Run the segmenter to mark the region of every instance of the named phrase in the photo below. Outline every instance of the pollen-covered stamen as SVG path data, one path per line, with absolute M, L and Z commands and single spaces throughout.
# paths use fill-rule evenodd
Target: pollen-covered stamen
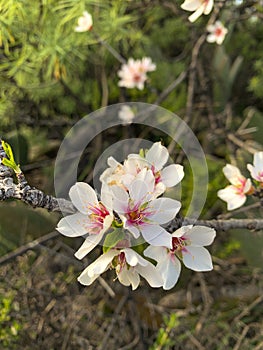
M 148 217 L 152 216 L 153 214 L 153 210 L 150 209 L 150 207 L 148 207 L 148 203 L 145 203 L 143 204 L 138 203 L 134 206 L 130 206 L 129 210 L 126 215 L 127 215 L 127 221 L 131 224 L 136 225 L 140 225 L 147 221 Z
M 98 204 L 94 206 L 90 206 L 89 209 L 90 212 L 89 217 L 90 221 L 91 221 L 89 225 L 89 232 L 94 234 L 95 233 L 99 233 L 100 231 L 103 227 L 104 220 L 106 216 L 110 215 L 110 214 L 106 207 L 100 202 Z
M 183 237 L 173 237 L 172 240 L 172 247 L 171 251 L 174 252 L 180 252 L 186 249 L 185 246 L 186 248 L 187 243 L 185 238 Z

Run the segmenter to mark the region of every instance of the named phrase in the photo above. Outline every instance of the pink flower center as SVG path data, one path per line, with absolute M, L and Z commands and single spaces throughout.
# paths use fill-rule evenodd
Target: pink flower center
M 153 211 L 149 210 L 149 207 L 147 207 L 147 203 L 146 203 L 142 205 L 138 204 L 131 208 L 129 210 L 126 214 L 127 220 L 129 224 L 136 225 L 142 225 L 147 219 L 147 218 L 153 214 Z
M 160 171 L 156 171 L 154 165 L 152 165 L 151 168 L 151 170 L 155 178 L 155 185 L 157 185 L 160 181 L 161 183 L 161 175 Z
M 221 36 L 223 32 L 222 28 L 216 28 L 215 30 L 215 34 L 214 32 L 215 36 L 220 37 Z
M 172 240 L 172 247 L 174 247 L 170 250 L 173 252 L 180 252 L 187 249 L 185 248 L 186 244 L 186 239 L 183 237 L 173 237 Z
M 100 202 L 97 205 L 89 208 L 91 214 L 89 214 L 89 218 L 91 221 L 90 225 L 89 226 L 89 232 L 93 234 L 96 234 L 100 232 L 103 227 L 103 225 L 105 217 L 109 215 L 110 214 L 106 207 Z
M 136 82 L 140 82 L 141 80 L 141 74 L 135 73 L 133 75 L 133 80 Z
M 235 186 L 236 188 L 236 193 L 240 195 L 243 195 L 244 193 L 244 189 L 246 185 L 246 181 L 248 181 L 244 178 L 238 178 L 239 184 Z

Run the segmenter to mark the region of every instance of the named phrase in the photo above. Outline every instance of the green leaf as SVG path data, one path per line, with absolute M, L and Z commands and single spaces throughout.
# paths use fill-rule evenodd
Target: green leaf
M 8 167 L 12 168 L 15 172 L 16 173 L 20 173 L 21 171 L 19 165 L 17 165 L 14 159 L 14 158 L 11 146 L 6 142 L 2 140 L 2 145 L 5 152 L 7 156 L 7 158 L 3 158 L 1 163 Z
M 116 244 L 125 238 L 125 234 L 123 228 L 115 228 L 114 230 L 106 235 L 103 246 L 103 252 L 105 253 L 112 248 L 116 246 Z
M 7 156 L 11 162 L 15 160 L 14 159 L 12 149 L 10 145 L 6 142 L 2 140 L 2 146 Z

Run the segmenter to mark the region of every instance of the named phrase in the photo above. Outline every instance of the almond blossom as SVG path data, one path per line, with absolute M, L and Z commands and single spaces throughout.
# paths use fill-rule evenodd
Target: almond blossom
M 123 123 L 123 125 L 126 125 L 131 124 L 135 116 L 135 115 L 132 109 L 127 105 L 123 105 L 120 109 L 118 113 L 118 117 Z
M 254 156 L 253 165 L 249 164 L 248 163 L 247 168 L 250 172 L 252 178 L 261 183 L 263 183 L 263 152 L 258 152 L 254 154 Z
M 216 23 L 207 26 L 207 29 L 210 34 L 208 34 L 207 39 L 206 37 L 207 42 L 212 43 L 216 42 L 220 46 L 223 42 L 227 33 L 228 33 L 228 29 L 224 27 L 222 23 L 219 21 L 214 22 Z
M 92 28 L 93 24 L 93 20 L 91 14 L 86 11 L 84 11 L 83 14 L 83 16 L 79 17 L 78 22 L 78 26 L 75 27 L 75 31 L 78 32 L 83 32 L 90 31 Z
M 247 179 L 243 176 L 238 168 L 232 165 L 228 164 L 223 168 L 223 172 L 227 179 L 230 181 L 231 185 L 227 186 L 225 189 L 219 190 L 217 194 L 220 199 L 227 202 L 227 209 L 232 210 L 236 209 L 240 207 L 245 203 L 246 199 L 246 195 L 251 191 L 252 187 L 251 180 Z
M 145 155 L 139 154 L 130 154 L 126 160 L 125 160 L 123 165 L 115 160 L 112 156 L 108 158 L 108 164 L 110 167 L 104 171 L 100 178 L 103 184 L 108 186 L 117 185 L 126 188 L 138 175 L 143 169 L 151 170 L 154 176 L 155 181 L 153 194 L 157 197 L 163 193 L 168 188 L 175 186 L 183 179 L 184 175 L 183 166 L 176 164 L 172 164 L 165 167 L 163 166 L 168 162 L 169 154 L 167 148 L 160 144 L 162 142 L 155 142 L 152 146 L 146 153 Z
M 210 245 L 213 241 L 216 235 L 215 230 L 207 227 L 187 225 L 187 226 L 182 227 L 171 234 L 172 248 L 149 246 L 144 251 L 144 255 L 157 261 L 156 267 L 163 279 L 163 289 L 167 290 L 173 288 L 177 282 L 181 269 L 180 259 L 186 267 L 195 271 L 209 271 L 213 269 L 212 260 L 208 250 L 204 246 Z
M 181 205 L 179 201 L 168 198 L 161 198 L 155 199 L 153 193 L 155 182 L 154 176 L 150 170 L 144 169 L 131 183 L 128 187 L 128 192 L 120 186 L 112 186 L 113 200 L 113 209 L 117 212 L 123 223 L 123 227 L 132 233 L 135 238 L 139 238 L 140 234 L 142 235 L 146 242 L 155 246 L 163 245 L 164 246 L 171 247 L 171 240 L 170 235 L 163 227 L 159 226 L 167 223 L 173 219 L 180 209 Z
M 156 66 L 149 57 L 146 57 L 141 60 L 134 60 L 133 58 L 129 58 L 127 64 L 123 64 L 121 68 L 122 69 L 118 71 L 118 75 L 120 78 L 120 80 L 118 84 L 120 87 L 133 88 L 137 88 L 140 90 L 144 89 L 144 83 L 146 82 L 147 78 L 146 72 L 150 72 L 156 70 Z
M 104 198 L 103 192 L 101 196 L 103 201 L 98 201 L 97 196 L 93 188 L 89 185 L 83 182 L 79 182 L 72 186 L 69 192 L 69 196 L 73 204 L 78 209 L 77 213 L 65 217 L 60 220 L 57 226 L 57 230 L 62 234 L 69 237 L 74 237 L 86 235 L 88 232 L 89 236 L 85 240 L 79 251 L 75 255 L 79 258 L 81 258 L 90 252 L 94 247 L 100 243 L 105 233 L 110 227 L 113 220 L 113 215 L 111 209 L 104 203 L 108 202 Z
M 207 15 L 211 12 L 214 4 L 214 0 L 185 0 L 183 4 L 181 6 L 182 9 L 188 11 L 195 11 L 193 14 L 188 17 L 189 21 L 192 22 L 196 21 L 202 14 Z
M 101 274 L 110 268 L 114 268 L 118 279 L 123 285 L 127 286 L 131 285 L 133 291 L 137 288 L 140 282 L 140 275 L 147 280 L 151 287 L 158 287 L 162 286 L 163 282 L 161 277 L 155 266 L 148 261 L 143 258 L 136 252 L 130 248 L 125 248 L 120 250 L 116 249 L 112 249 L 108 251 L 102 255 L 85 269 L 78 278 L 79 282 L 84 285 L 89 285 L 93 283 Z

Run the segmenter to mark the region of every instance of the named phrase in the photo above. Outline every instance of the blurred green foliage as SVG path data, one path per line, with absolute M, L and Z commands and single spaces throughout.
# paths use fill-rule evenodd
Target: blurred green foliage
M 21 329 L 21 325 L 17 322 L 14 316 L 14 311 L 16 311 L 16 305 L 18 304 L 13 303 L 13 297 L 10 293 L 7 295 L 2 295 L 0 292 L 0 340 L 1 348 L 6 349 L 15 349 L 17 345 L 15 345 L 19 337 L 19 330 Z

